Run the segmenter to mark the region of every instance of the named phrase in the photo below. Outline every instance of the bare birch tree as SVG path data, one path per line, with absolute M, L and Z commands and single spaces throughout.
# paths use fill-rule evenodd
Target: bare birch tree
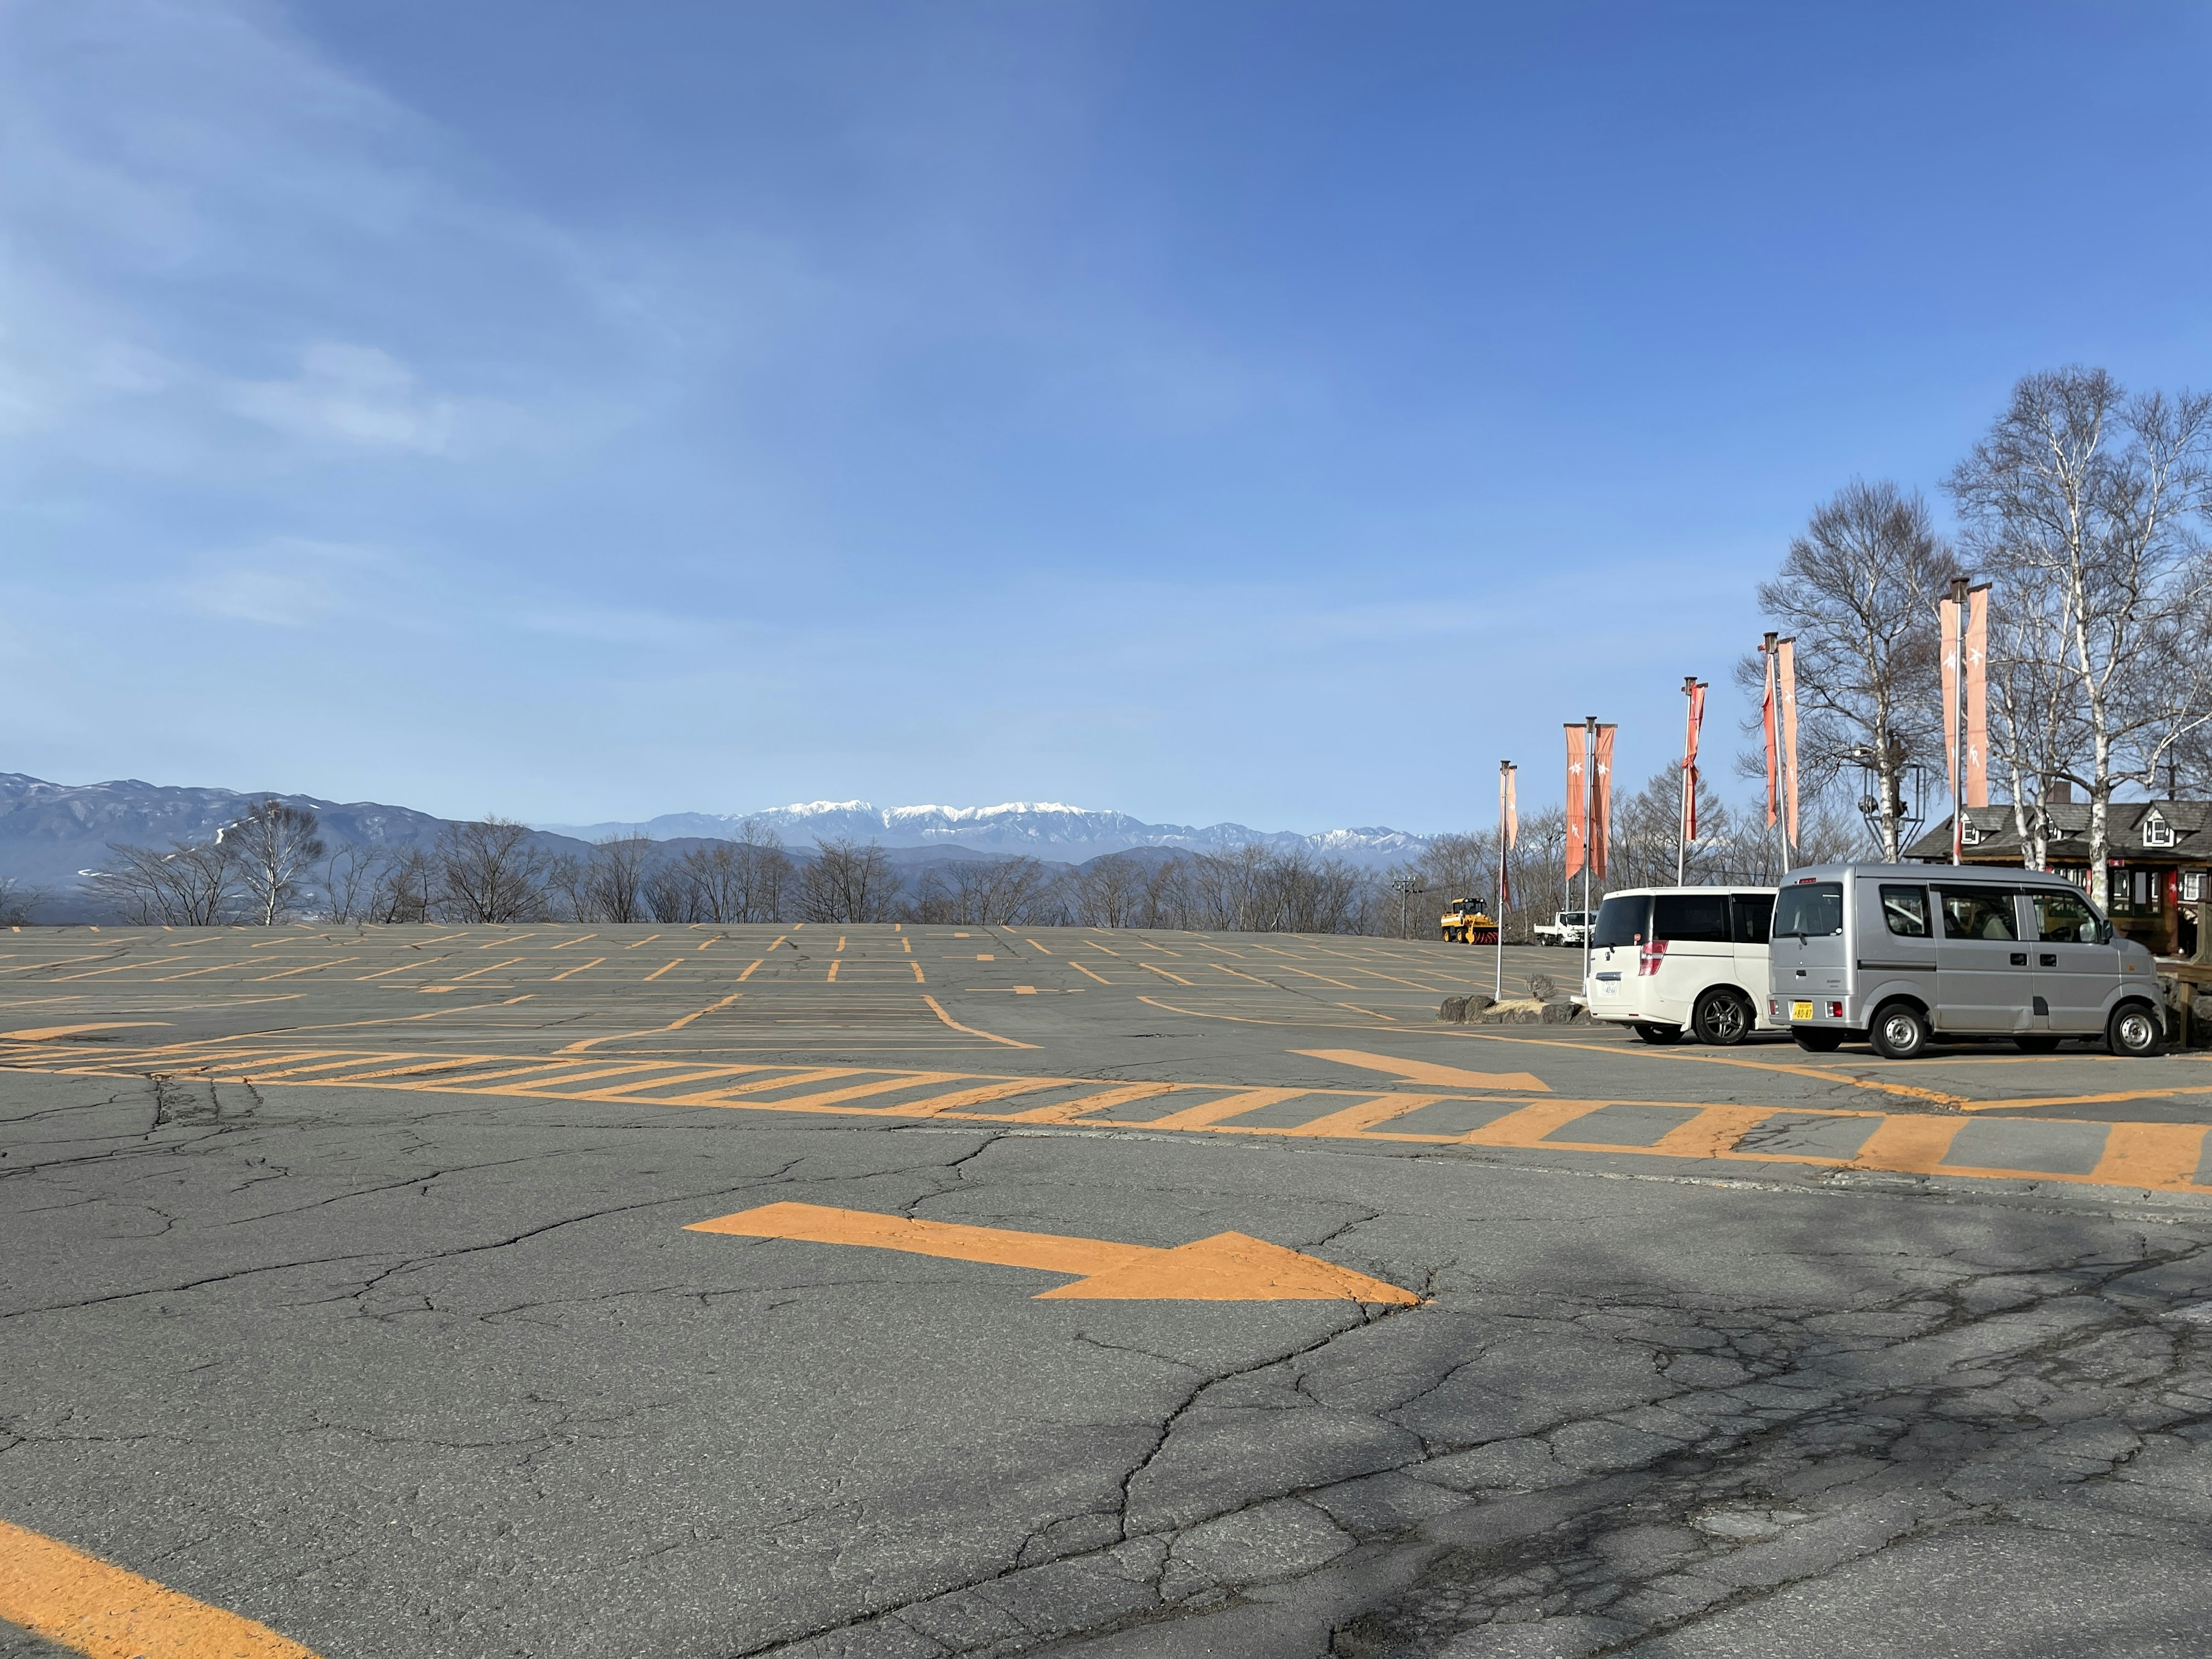
M 2110 801 L 2122 784 L 2153 788 L 2172 749 L 2212 719 L 2212 658 L 2202 633 L 2211 573 L 2202 526 L 2212 506 L 2212 394 L 2130 396 L 2105 370 L 2072 367 L 2027 376 L 2016 385 L 2008 407 L 1948 481 L 1977 558 L 1994 580 L 2000 613 L 2017 607 L 2045 620 L 2058 647 L 2071 717 L 2080 722 L 2087 746 L 2061 775 L 2084 789 L 2090 807 L 2089 853 L 2094 892 L 2106 891 Z
M 645 836 L 615 834 L 595 842 L 584 882 L 584 891 L 591 914 L 578 915 L 578 920 L 623 924 L 651 920 L 645 886 L 654 854 L 654 842 Z
M 1877 838 L 1886 861 L 1900 856 L 1905 769 L 1917 757 L 1941 755 L 1942 738 L 1937 602 L 1960 566 L 1949 548 L 1935 532 L 1924 501 L 1887 483 L 1855 480 L 1814 511 L 1805 532 L 1792 540 L 1778 575 L 1756 590 L 1760 609 L 1778 632 L 1796 636 L 1801 761 L 1808 793 L 1819 793 L 1846 768 L 1863 765 L 1877 780 Z M 1765 660 L 1754 651 L 1739 660 L 1734 675 L 1740 690 L 1756 704 L 1763 695 Z M 1763 760 L 1747 756 L 1745 766 L 1763 775 Z
M 314 811 L 270 797 L 252 803 L 239 818 L 219 831 L 217 840 L 230 848 L 235 857 L 248 917 L 260 926 L 273 926 L 289 915 L 301 892 L 301 878 L 326 852 Z

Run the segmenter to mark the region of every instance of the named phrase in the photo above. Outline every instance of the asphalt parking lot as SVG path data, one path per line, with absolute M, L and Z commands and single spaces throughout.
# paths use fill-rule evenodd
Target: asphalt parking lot
M 2212 1323 L 2212 1066 L 2202 1053 L 2144 1060 L 1966 1048 L 1905 1065 L 1775 1043 L 1651 1049 L 1608 1029 L 1442 1025 L 1439 999 L 1492 986 L 1488 950 L 1347 938 L 824 926 L 0 933 L 0 1653 L 362 1656 L 1457 1655 L 2203 1652 Z M 1574 956 L 1509 950 L 1509 991 Z

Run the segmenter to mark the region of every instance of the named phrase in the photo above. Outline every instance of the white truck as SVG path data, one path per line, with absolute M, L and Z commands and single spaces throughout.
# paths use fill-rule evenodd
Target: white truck
M 1557 912 L 1552 923 L 1537 925 L 1532 931 L 1535 943 L 1553 947 L 1581 946 L 1588 940 L 1595 913 L 1581 910 Z

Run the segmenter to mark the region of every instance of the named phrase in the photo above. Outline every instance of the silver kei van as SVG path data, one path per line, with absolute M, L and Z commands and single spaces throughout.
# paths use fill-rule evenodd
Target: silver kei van
M 2113 1054 L 2148 1056 L 2160 1053 L 2165 1037 L 2153 956 L 2142 945 L 2118 935 L 2079 889 L 2058 877 L 2026 870 L 1922 865 L 1839 864 L 1792 870 L 1779 885 L 1771 936 L 1768 1014 L 1808 1051 L 1832 1051 L 1846 1040 L 1865 1040 L 1888 1059 L 1914 1058 L 1936 1040 L 2008 1038 L 2025 1052 L 2049 1052 L 2068 1037 L 2101 1038 Z

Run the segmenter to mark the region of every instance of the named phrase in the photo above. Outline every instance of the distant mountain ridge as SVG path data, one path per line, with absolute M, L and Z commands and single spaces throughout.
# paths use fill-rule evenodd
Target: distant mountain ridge
M 1296 848 L 1373 867 L 1411 860 L 1429 844 L 1425 837 L 1382 826 L 1337 829 L 1313 834 L 1259 830 L 1231 822 L 1201 827 L 1146 822 L 1121 811 L 1085 809 L 1058 802 L 1015 802 L 975 808 L 928 805 L 879 808 L 864 800 L 801 803 L 746 813 L 670 813 L 640 823 L 533 826 L 548 832 L 588 841 L 620 833 L 642 833 L 658 841 L 687 837 L 733 838 L 748 821 L 794 844 L 842 838 L 896 848 L 954 843 L 979 851 L 1025 854 L 1079 862 L 1109 854 L 1146 848 L 1212 852 L 1255 843 L 1283 852 Z

